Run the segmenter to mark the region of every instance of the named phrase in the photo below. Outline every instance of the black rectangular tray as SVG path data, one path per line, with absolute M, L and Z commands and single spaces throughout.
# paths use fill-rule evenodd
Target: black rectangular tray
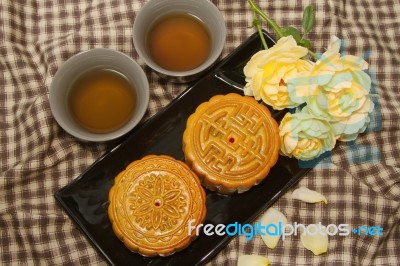
M 201 234 L 188 248 L 169 257 L 147 258 L 129 251 L 124 245 L 114 234 L 107 213 L 109 188 L 113 185 L 115 176 L 134 160 L 139 159 L 148 154 L 169 155 L 179 160 L 185 161 L 182 149 L 182 137 L 188 116 L 193 113 L 199 104 L 210 99 L 214 95 L 235 92 L 243 95 L 244 78 L 243 68 L 252 55 L 262 48 L 258 33 L 255 33 L 227 57 L 212 69 L 202 78 L 186 90 L 161 111 L 134 131 L 119 145 L 103 156 L 71 183 L 55 193 L 55 197 L 68 214 L 111 265 L 200 265 L 206 263 L 228 243 L 231 237 L 227 235 L 223 236 Z M 206 199 L 207 215 L 204 224 L 228 224 L 237 222 L 242 224 L 252 222 L 290 187 L 300 179 L 311 168 L 302 168 L 297 160 L 280 156 L 278 161 L 264 181 L 242 194 L 236 194 L 227 196 L 208 191 Z M 271 111 L 278 122 L 287 111 Z M 265 37 L 269 46 L 273 45 L 275 41 L 264 31 Z

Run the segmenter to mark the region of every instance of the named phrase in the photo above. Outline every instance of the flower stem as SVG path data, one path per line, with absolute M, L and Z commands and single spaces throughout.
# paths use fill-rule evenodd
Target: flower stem
M 321 57 L 320 56 L 308 49 L 308 54 L 315 58 L 315 60 L 317 60 Z
M 262 31 L 261 22 L 257 14 L 253 9 L 253 23 L 256 28 L 258 32 L 263 46 L 266 51 L 268 48 L 268 46 L 266 42 Z
M 274 30 L 279 37 L 279 38 L 284 37 L 284 35 L 281 29 L 277 23 L 263 12 L 260 8 L 260 7 L 255 4 L 253 0 L 248 0 L 251 7 L 251 8 L 255 14 L 257 14 L 267 22 Z

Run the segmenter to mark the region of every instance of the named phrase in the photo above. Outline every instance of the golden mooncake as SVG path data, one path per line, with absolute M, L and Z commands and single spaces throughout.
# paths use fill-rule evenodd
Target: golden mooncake
M 192 115 L 188 119 L 183 137 L 183 149 L 186 162 L 199 177 L 206 188 L 225 194 L 245 192 L 255 185 L 259 184 L 268 174 L 272 166 L 277 162 L 280 145 L 279 130 L 277 122 L 273 119 L 267 107 L 259 103 L 253 98 L 232 93 L 231 94 L 214 96 L 207 102 L 200 104 Z
M 133 162 L 115 178 L 115 182 L 109 193 L 109 204 L 108 213 L 114 233 L 125 245 L 128 249 L 144 256 L 167 256 L 186 248 L 196 237 L 196 232 L 193 228 L 204 221 L 206 213 L 205 200 L 205 193 L 197 176 L 186 164 L 168 156 L 150 155 Z M 189 223 L 191 226 L 189 232 Z

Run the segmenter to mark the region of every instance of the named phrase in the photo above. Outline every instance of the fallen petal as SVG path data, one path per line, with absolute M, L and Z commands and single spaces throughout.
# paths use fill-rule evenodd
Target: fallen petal
M 273 208 L 269 208 L 262 216 L 260 219 L 261 226 L 265 226 L 266 230 L 265 234 L 263 236 L 261 233 L 261 237 L 264 242 L 267 246 L 268 248 L 273 249 L 276 247 L 279 240 L 281 236 L 278 227 L 279 229 L 279 223 L 281 223 L 281 228 L 283 228 L 287 223 L 287 219 L 284 214 L 277 210 Z
M 327 200 L 323 195 L 316 191 L 314 191 L 304 187 L 300 187 L 302 188 L 295 189 L 292 194 L 292 199 L 295 199 L 303 201 L 308 203 L 312 203 L 323 202 L 326 204 L 327 204 Z
M 240 257 L 239 255 L 237 266 L 266 266 L 270 265 L 269 259 L 268 258 L 256 255 L 241 255 Z
M 311 235 L 309 232 L 303 232 L 300 236 L 300 240 L 303 246 L 314 253 L 314 255 L 319 255 L 327 252 L 328 246 L 328 235 L 326 232 L 326 227 L 322 226 L 321 227 L 321 231 L 319 230 L 318 229 L 316 233 L 311 231 Z

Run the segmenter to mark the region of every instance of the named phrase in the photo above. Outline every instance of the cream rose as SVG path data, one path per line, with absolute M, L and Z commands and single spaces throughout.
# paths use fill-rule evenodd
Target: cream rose
M 298 45 L 292 36 L 282 37 L 273 47 L 267 50 L 263 50 L 253 55 L 244 68 L 244 73 L 246 77 L 246 84 L 244 90 L 245 95 L 253 96 L 258 100 L 262 99 L 267 104 L 278 110 L 296 107 L 306 101 L 301 97 L 292 98 L 288 91 L 288 84 L 292 78 L 299 78 L 308 76 L 313 67 L 313 62 L 301 59 L 308 54 L 308 49 Z M 296 86 L 293 95 L 303 95 L 304 91 L 308 91 L 308 86 Z
M 304 161 L 315 159 L 325 152 L 333 149 L 336 143 L 336 139 L 330 124 L 322 119 L 319 119 L 308 113 L 299 112 L 293 114 L 287 113 L 282 120 L 279 127 L 280 131 L 279 132 L 282 144 L 280 153 L 288 157 L 294 157 L 301 160 L 306 160 Z
M 370 98 L 369 92 L 371 87 L 371 80 L 369 75 L 362 70 L 368 69 L 368 64 L 362 58 L 350 55 L 341 56 L 339 52 L 340 45 L 340 41 L 337 37 L 333 37 L 329 45 L 327 50 L 316 63 L 310 77 L 311 83 L 310 89 L 313 93 L 313 96 L 307 98 L 307 105 L 304 111 L 327 120 L 331 123 L 336 137 L 342 141 L 348 141 L 356 139 L 359 133 L 364 132 L 370 120 L 369 114 L 373 111 L 374 105 Z

